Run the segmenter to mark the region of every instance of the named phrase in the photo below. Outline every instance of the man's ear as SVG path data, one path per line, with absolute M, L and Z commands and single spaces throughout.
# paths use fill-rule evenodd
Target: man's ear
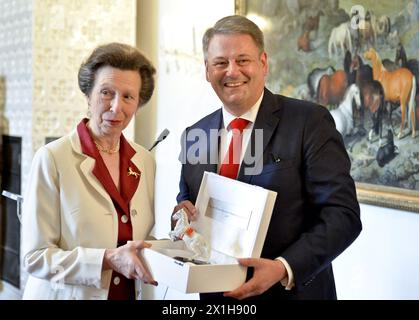
M 268 60 L 267 54 L 265 50 L 261 55 L 260 60 L 261 58 L 261 62 L 263 66 L 265 76 L 267 75 L 269 71 Z
M 210 82 L 209 77 L 208 65 L 208 61 L 206 59 L 205 62 L 205 71 L 206 79 L 209 83 Z

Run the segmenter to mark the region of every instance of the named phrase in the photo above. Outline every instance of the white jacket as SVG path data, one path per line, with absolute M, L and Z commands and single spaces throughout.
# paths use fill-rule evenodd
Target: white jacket
M 76 128 L 72 133 L 41 148 L 35 154 L 24 198 L 22 220 L 22 254 L 24 267 L 30 273 L 23 296 L 24 299 L 107 299 L 112 270 L 102 272 L 102 264 L 105 248 L 113 248 L 117 247 L 118 229 L 118 215 L 110 197 L 92 172 L 96 160 L 81 153 L 81 145 Z M 145 239 L 149 233 L 154 223 L 154 195 L 155 161 L 149 152 L 137 144 L 129 142 L 136 152 L 131 160 L 141 172 L 141 180 L 130 204 L 132 227 L 134 240 Z

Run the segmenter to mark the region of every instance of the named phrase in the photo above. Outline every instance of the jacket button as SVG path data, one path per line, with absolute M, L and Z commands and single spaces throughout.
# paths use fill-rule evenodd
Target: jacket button
M 122 223 L 127 223 L 128 221 L 128 217 L 126 215 L 122 215 L 121 218 Z
M 117 276 L 115 276 L 113 280 L 114 285 L 119 285 L 120 281 L 120 278 Z

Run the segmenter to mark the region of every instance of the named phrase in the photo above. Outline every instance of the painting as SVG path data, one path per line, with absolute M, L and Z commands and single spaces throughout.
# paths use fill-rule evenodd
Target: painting
M 355 181 L 360 202 L 415 212 L 419 212 L 419 92 L 419 0 L 355 0 L 235 0 L 236 13 L 244 15 L 256 23 L 264 32 L 270 72 L 267 81 L 267 86 L 272 92 L 317 103 L 330 110 L 352 163 L 351 174 Z

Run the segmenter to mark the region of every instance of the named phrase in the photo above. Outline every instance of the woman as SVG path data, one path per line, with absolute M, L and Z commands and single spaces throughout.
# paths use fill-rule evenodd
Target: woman
M 122 133 L 135 114 L 138 108 L 148 102 L 154 89 L 154 67 L 138 50 L 125 44 L 113 43 L 96 48 L 79 70 L 78 79 L 80 89 L 86 96 L 88 104 L 88 119 L 83 119 L 70 134 L 38 149 L 34 157 L 24 202 L 22 224 L 22 249 L 24 268 L 30 273 L 24 293 L 24 299 L 136 299 L 135 279 L 157 285 L 138 255 L 139 250 L 151 246 L 142 240 L 146 238 L 154 223 L 153 211 L 155 163 L 149 152 L 142 147 L 126 139 Z

